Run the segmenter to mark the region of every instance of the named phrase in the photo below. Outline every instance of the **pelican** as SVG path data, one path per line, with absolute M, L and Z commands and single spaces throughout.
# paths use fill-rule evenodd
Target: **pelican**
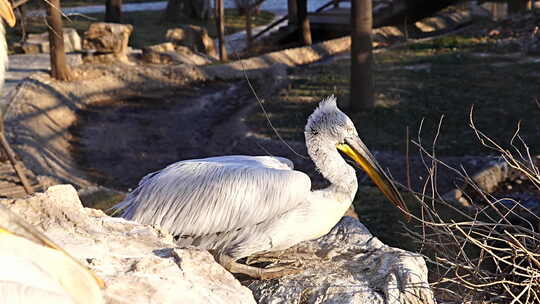
M 114 207 L 121 210 L 124 218 L 144 224 L 159 226 L 173 234 L 179 245 L 191 245 L 212 251 L 219 263 L 232 273 L 242 273 L 257 279 L 268 279 L 290 274 L 289 270 L 283 267 L 260 268 L 239 263 L 239 259 L 252 255 L 287 249 L 300 242 L 318 238 L 328 233 L 349 208 L 355 196 L 358 186 L 355 171 L 340 154 L 339 150 L 356 162 L 367 174 L 389 200 L 404 212 L 408 212 L 404 202 L 395 185 L 380 166 L 359 137 L 356 129 L 350 118 L 337 107 L 336 98 L 332 96 L 322 101 L 308 119 L 305 129 L 305 139 L 309 155 L 322 175 L 330 182 L 330 186 L 319 190 L 311 191 L 311 180 L 307 174 L 293 169 L 293 162 L 281 157 L 236 155 L 179 161 L 159 171 L 146 175 L 124 201 Z
M 100 290 L 104 287 L 103 281 L 52 241 L 12 212 L 0 203 L 0 303 L 57 303 L 98 304 L 105 303 Z M 5 28 L 0 20 L 0 82 L 0 88 L 4 83 L 8 59 L 7 44 L 5 38 Z M 15 25 L 16 20 L 10 3 L 6 0 L 0 0 L 0 17 L 11 27 Z

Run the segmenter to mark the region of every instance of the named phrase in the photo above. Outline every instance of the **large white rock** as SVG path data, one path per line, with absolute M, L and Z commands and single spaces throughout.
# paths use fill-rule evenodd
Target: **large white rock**
M 428 283 L 428 272 L 425 262 L 420 255 L 400 249 L 387 246 L 374 236 L 356 218 L 344 217 L 328 234 L 316 240 L 305 242 L 289 250 L 280 253 L 280 260 L 292 259 L 300 254 L 303 272 L 271 281 L 254 281 L 249 284 L 258 303 L 283 303 L 298 304 L 302 303 L 349 304 L 433 304 L 435 300 Z
M 250 290 L 243 286 L 228 272 L 218 264 L 208 252 L 195 249 L 176 249 L 172 237 L 168 234 L 150 227 L 107 216 L 100 211 L 83 207 L 74 188 L 69 185 L 58 185 L 50 188 L 45 192 L 26 199 L 1 201 L 12 210 L 43 231 L 52 239 L 81 261 L 86 264 L 106 282 L 104 293 L 107 303 L 256 303 Z
M 434 298 L 427 281 L 427 270 L 424 260 L 420 255 L 387 246 L 372 235 L 358 220 L 348 217 L 343 218 L 330 233 L 316 240 L 302 243 L 286 251 L 277 253 L 280 260 L 299 258 L 303 265 L 300 273 L 269 281 L 251 281 L 248 286 L 251 290 L 241 285 L 234 277 L 218 264 L 208 252 L 195 249 L 180 249 L 175 246 L 172 236 L 161 230 L 116 218 L 109 217 L 100 211 L 83 207 L 74 188 L 69 185 L 52 186 L 45 192 L 26 199 L 0 201 L 41 230 L 78 259 L 89 266 L 106 284 L 104 295 L 108 303 L 256 303 L 283 303 L 398 304 L 433 304 Z

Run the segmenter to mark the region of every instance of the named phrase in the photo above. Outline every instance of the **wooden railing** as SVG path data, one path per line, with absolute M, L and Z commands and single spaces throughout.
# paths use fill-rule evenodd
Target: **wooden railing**
M 273 22 L 265 28 L 265 29 L 253 36 L 252 40 L 254 40 L 263 35 L 270 30 L 284 21 L 288 19 L 289 15 L 288 14 Z M 326 3 L 314 11 L 316 12 L 320 12 L 329 7 L 333 5 L 335 7 L 339 7 L 339 3 L 342 2 L 350 2 L 350 0 L 331 0 Z

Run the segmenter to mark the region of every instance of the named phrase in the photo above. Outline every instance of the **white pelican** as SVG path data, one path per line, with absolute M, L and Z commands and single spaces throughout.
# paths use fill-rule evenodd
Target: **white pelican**
M 99 304 L 104 303 L 100 288 L 104 286 L 102 281 L 89 270 L 29 224 L 0 204 L 0 303 L 56 303 Z M 0 20 L 0 83 L 0 87 L 3 87 L 8 60 L 7 44 L 5 38 L 5 28 Z M 11 5 L 7 0 L 0 0 L 0 16 L 10 26 L 14 26 L 16 21 Z
M 259 268 L 238 263 L 237 260 L 254 254 L 286 249 L 302 241 L 314 239 L 327 234 L 346 212 L 354 199 L 358 186 L 354 168 L 347 164 L 338 151 L 342 152 L 359 164 L 391 202 L 407 213 L 406 207 L 400 194 L 391 180 L 384 172 L 361 140 L 350 118 L 337 108 L 336 99 L 332 96 L 321 102 L 317 109 L 310 115 L 305 130 L 306 143 L 309 155 L 322 175 L 331 183 L 327 188 L 312 191 L 310 178 L 304 173 L 293 169 L 293 163 L 286 158 L 265 156 L 222 156 L 176 162 L 161 170 L 147 175 L 140 181 L 138 187 L 127 196 L 125 200 L 115 207 L 123 211 L 122 217 L 145 224 L 161 226 L 173 234 L 181 245 L 191 245 L 213 251 L 219 263 L 232 273 L 243 273 L 255 278 L 266 279 L 280 276 L 290 272 L 282 267 Z

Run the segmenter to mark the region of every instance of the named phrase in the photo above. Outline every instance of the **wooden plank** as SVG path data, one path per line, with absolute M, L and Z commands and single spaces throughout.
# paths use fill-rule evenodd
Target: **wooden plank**
M 326 24 L 331 25 L 350 25 L 350 19 L 348 18 L 339 17 L 331 16 L 311 16 L 309 17 L 310 23 L 320 25 Z

